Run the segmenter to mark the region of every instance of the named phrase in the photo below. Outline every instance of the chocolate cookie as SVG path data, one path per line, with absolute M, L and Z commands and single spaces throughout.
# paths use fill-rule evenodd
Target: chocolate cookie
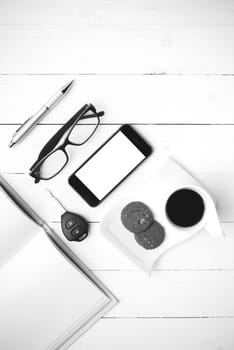
M 164 241 L 165 235 L 165 231 L 162 225 L 156 221 L 154 221 L 150 226 L 150 227 L 143 232 L 134 235 L 136 242 L 144 248 L 147 249 L 154 249 L 160 245 Z
M 121 213 L 121 220 L 123 224 L 127 229 L 133 233 L 139 233 L 144 231 L 152 224 L 153 220 L 153 215 L 151 211 L 144 203 L 140 202 L 132 202 L 130 203 L 124 207 Z

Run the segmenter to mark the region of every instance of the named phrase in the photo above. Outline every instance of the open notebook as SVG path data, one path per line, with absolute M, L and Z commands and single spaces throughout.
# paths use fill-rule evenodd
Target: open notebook
M 9 350 L 25 350 L 66 349 L 85 331 L 111 308 L 115 305 L 116 299 L 110 292 L 65 245 L 47 225 L 48 235 L 41 227 L 41 229 L 22 212 L 9 197 L 1 187 L 1 181 L 5 180 L 0 177 L 0 210 L 1 214 L 0 221 L 0 349 Z

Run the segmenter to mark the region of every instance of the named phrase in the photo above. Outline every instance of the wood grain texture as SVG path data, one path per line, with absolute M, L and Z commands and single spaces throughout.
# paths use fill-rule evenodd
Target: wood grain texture
M 76 24 L 89 25 L 112 24 L 126 24 L 147 25 L 152 24 L 169 25 L 192 25 L 196 24 L 215 25 L 227 25 L 234 24 L 234 6 L 233 1 L 199 0 L 195 2 L 191 0 L 149 0 L 139 1 L 125 0 L 124 2 L 119 0 L 112 1 L 100 0 L 80 0 L 78 4 L 76 0 L 59 1 L 51 0 L 44 2 L 37 0 L 32 1 L 28 0 L 22 0 L 18 2 L 14 0 L 1 0 L 2 9 L 0 16 L 0 23 L 8 25 L 19 24 L 23 25 L 28 24 L 38 25 L 45 24 L 55 25 L 62 24 Z
M 93 350 L 97 349 L 97 344 L 101 349 L 106 350 L 132 349 L 137 350 L 147 349 L 148 350 L 173 350 L 177 349 L 186 350 L 215 350 L 219 349 L 232 350 L 234 346 L 233 331 L 233 319 L 209 319 L 205 318 L 197 319 L 190 318 L 184 319 L 103 319 L 87 333 L 75 344 L 71 348 L 71 350 Z
M 64 240 L 59 224 L 60 210 L 49 196 L 45 188 L 50 187 L 67 208 L 85 215 L 91 222 L 91 230 L 89 238 L 80 244 L 68 243 L 74 251 L 120 299 L 119 305 L 70 348 L 74 350 L 115 349 L 180 350 L 232 350 L 234 346 L 233 334 L 234 316 L 233 296 L 234 288 L 234 257 L 233 253 L 234 237 L 234 154 L 234 104 L 233 100 L 234 76 L 234 1 L 203 0 L 147 0 L 143 1 L 131 0 L 47 0 L 0 0 L 0 94 L 1 98 L 0 131 L 0 170 L 40 215 L 48 221 Z M 101 234 L 99 224 L 106 211 L 117 201 L 153 174 L 158 152 L 166 147 L 177 161 L 192 173 L 218 199 L 218 211 L 225 235 L 223 239 L 210 237 L 205 231 L 167 252 L 155 267 L 151 279 L 145 276 Z M 123 123 L 135 124 L 137 128 L 154 147 L 154 155 L 98 208 L 92 209 L 67 185 L 67 177 L 74 170 Z M 94 138 L 84 147 L 69 147 L 71 162 L 62 174 L 53 180 L 35 186 L 27 173 L 41 148 L 60 126 L 83 104 L 91 101 L 97 108 L 106 112 L 100 128 Z M 76 84 L 68 95 L 42 122 L 24 142 L 9 150 L 7 146 L 15 129 L 32 114 L 62 85 L 71 79 L 76 79 Z
M 0 91 L 2 112 L 0 123 L 21 123 L 39 109 L 41 105 L 59 88 L 65 83 L 72 79 L 76 79 L 76 83 L 70 92 L 61 103 L 42 120 L 42 124 L 63 123 L 77 110 L 84 104 L 91 102 L 99 109 L 103 109 L 106 113 L 102 123 L 138 123 L 142 124 L 153 123 L 158 124 L 179 123 L 192 124 L 227 123 L 234 124 L 234 103 L 233 99 L 234 77 L 230 76 L 159 76 L 151 75 L 125 76 L 113 75 L 109 76 L 91 75 L 70 75 L 60 76 L 40 75 L 38 76 L 0 76 Z
M 21 25 L 1 26 L 0 43 L 0 74 L 42 74 L 135 74 L 234 74 L 234 26 L 171 26 L 143 25 L 98 25 L 88 26 L 77 24 L 75 25 L 42 25 L 38 26 L 32 25 Z

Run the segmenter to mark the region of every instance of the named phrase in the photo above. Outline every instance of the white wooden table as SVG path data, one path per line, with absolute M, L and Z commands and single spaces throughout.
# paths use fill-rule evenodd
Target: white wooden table
M 44 188 L 49 187 L 60 197 L 68 208 L 87 216 L 93 224 L 89 239 L 80 244 L 71 244 L 72 248 L 115 294 L 120 300 L 120 304 L 82 337 L 71 349 L 76 350 L 112 349 L 183 350 L 234 349 L 234 115 L 234 1 L 132 0 L 65 0 L 0 0 L 0 170 L 38 212 L 59 231 L 59 211 Z M 176 159 L 197 177 L 219 201 L 218 210 L 226 238 L 220 240 L 203 233 L 167 253 L 156 266 L 151 278 L 146 277 L 119 252 L 102 237 L 98 225 L 107 209 L 146 174 L 153 173 L 158 144 L 167 146 Z M 67 177 L 110 135 L 122 124 L 127 122 L 134 124 L 155 147 L 154 156 L 132 176 L 99 207 L 95 209 L 89 208 L 67 184 Z M 49 137 L 80 107 L 90 101 L 99 109 L 104 109 L 106 113 L 99 131 L 88 144 L 78 149 L 70 148 L 71 161 L 62 174 L 51 181 L 35 185 L 27 173 L 30 166 Z M 59 86 L 72 79 L 76 79 L 76 84 L 70 93 L 43 121 L 26 140 L 11 150 L 7 147 L 16 128 L 39 107 Z

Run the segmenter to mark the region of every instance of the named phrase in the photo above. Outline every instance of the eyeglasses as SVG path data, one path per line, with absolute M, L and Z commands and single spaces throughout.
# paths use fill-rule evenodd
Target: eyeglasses
M 91 104 L 86 104 L 60 128 L 52 138 L 46 144 L 41 151 L 36 161 L 30 169 L 30 176 L 35 177 L 35 183 L 37 183 L 41 180 L 50 180 L 61 172 L 67 164 L 69 160 L 69 156 L 66 150 L 66 146 L 69 145 L 80 146 L 86 143 L 94 134 L 100 124 L 100 119 L 104 114 L 104 112 L 97 113 L 95 107 Z M 85 124 L 84 120 L 92 118 L 92 124 Z M 85 115 L 90 111 L 93 113 L 91 114 Z

